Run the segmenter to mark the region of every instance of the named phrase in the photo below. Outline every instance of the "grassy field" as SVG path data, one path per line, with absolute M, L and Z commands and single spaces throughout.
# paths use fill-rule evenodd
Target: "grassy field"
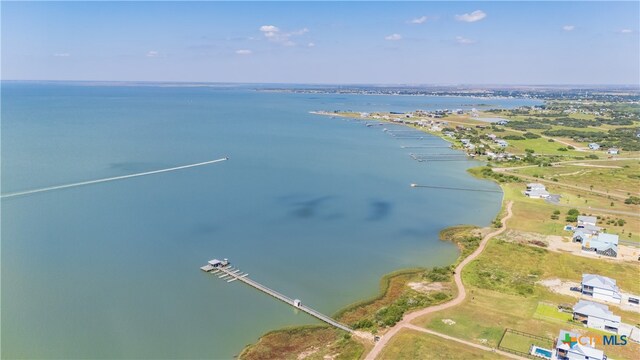
M 360 343 L 352 339 L 344 332 L 328 327 L 308 326 L 274 331 L 263 335 L 258 343 L 244 349 L 238 358 L 249 360 L 273 359 L 294 360 L 298 359 L 298 355 L 304 353 L 306 360 L 324 359 L 326 355 L 336 359 L 357 359 L 363 354 L 365 347 Z
M 502 359 L 502 357 L 496 354 L 460 344 L 444 340 L 438 337 L 412 330 L 408 330 L 404 329 L 399 332 L 387 345 L 381 353 L 378 358 L 391 360 L 404 359 L 442 359 L 455 360 L 478 359 Z
M 633 213 L 640 211 L 640 205 L 625 205 L 622 198 L 609 198 L 605 196 L 568 188 L 557 186 L 553 184 L 546 184 L 549 192 L 553 194 L 558 194 L 562 195 L 559 205 L 552 204 L 540 199 L 532 199 L 524 195 L 525 184 L 530 181 L 507 183 L 501 183 L 505 201 L 513 200 L 514 219 L 509 223 L 509 228 L 522 231 L 538 233 L 544 235 L 570 236 L 571 234 L 563 230 L 567 223 L 565 219 L 567 211 L 572 208 L 577 208 L 582 214 L 602 217 L 599 225 L 609 233 L 618 234 L 621 240 L 636 242 L 640 242 L 640 217 L 624 214 L 613 214 L 595 209 L 608 209 Z M 533 175 L 543 171 L 550 171 L 545 167 L 524 168 L 512 173 L 517 176 L 526 170 L 528 174 Z M 478 177 L 483 177 L 479 168 L 468 169 L 471 174 Z M 556 210 L 561 212 L 555 221 L 550 217 Z M 624 225 L 620 226 L 618 220 L 623 220 Z M 624 187 L 632 185 L 620 183 Z M 615 183 L 615 179 L 611 178 L 610 182 Z M 582 187 L 590 185 L 577 184 Z M 613 201 L 614 206 L 610 206 Z
M 623 291 L 640 292 L 639 269 L 637 265 L 616 263 L 552 252 L 534 247 L 494 240 L 487 247 L 480 257 L 468 265 L 463 272 L 463 279 L 469 288 L 469 296 L 463 304 L 457 307 L 423 317 L 413 323 L 453 336 L 472 341 L 497 346 L 506 327 L 553 339 L 561 329 L 583 332 L 587 330 L 579 324 L 567 322 L 567 317 L 554 311 L 557 304 L 575 304 L 575 298 L 554 293 L 535 283 L 540 279 L 557 278 L 580 281 L 582 273 L 597 273 L 617 279 L 619 285 Z M 633 344 L 623 347 L 608 347 L 604 350 L 612 358 L 631 359 L 640 349 L 640 345 Z M 622 317 L 623 322 L 635 324 L 640 320 L 640 314 L 620 311 L 616 308 L 611 308 L 614 313 Z M 456 323 L 450 326 L 442 320 L 452 320 Z
M 534 317 L 540 319 L 554 321 L 562 323 L 566 323 L 572 320 L 572 314 L 565 312 L 558 311 L 558 307 L 553 304 L 541 302 L 539 302 L 534 313 Z
M 636 160 L 623 160 L 619 161 L 576 162 L 577 164 L 568 163 L 550 167 L 539 167 L 519 169 L 514 172 L 532 176 L 539 176 L 545 179 L 557 179 L 559 182 L 591 188 L 602 191 L 607 191 L 625 196 L 629 193 L 636 194 L 640 193 L 640 189 L 638 186 L 640 179 L 640 163 Z M 611 168 L 604 168 L 606 166 Z
M 531 345 L 536 345 L 536 346 L 550 350 L 552 350 L 554 345 L 553 343 L 553 339 L 550 338 L 545 340 L 529 336 L 519 333 L 507 331 L 505 332 L 499 347 L 500 349 L 504 349 L 504 348 L 517 351 L 523 353 L 529 353 Z

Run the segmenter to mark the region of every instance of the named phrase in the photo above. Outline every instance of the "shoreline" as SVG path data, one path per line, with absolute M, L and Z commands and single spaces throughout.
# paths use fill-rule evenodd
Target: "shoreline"
M 393 271 L 382 276 L 379 281 L 380 287 L 377 294 L 371 297 L 346 305 L 333 313 L 332 318 L 336 319 L 347 312 L 369 305 L 385 297 L 389 290 L 391 282 L 394 278 L 407 275 L 415 275 L 435 267 L 414 267 L 412 268 L 401 268 Z M 458 224 L 449 226 L 441 229 L 438 233 L 438 238 L 442 241 L 448 241 L 453 243 L 460 252 L 458 256 L 453 263 L 446 266 L 449 267 L 456 267 L 468 257 L 470 253 L 465 254 L 464 247 L 453 237 L 456 233 L 472 229 L 480 230 L 492 228 L 495 220 L 485 226 L 481 226 L 468 224 Z M 267 336 L 292 331 L 299 331 L 313 329 L 334 329 L 330 326 L 325 324 L 320 324 L 316 325 L 303 325 L 286 327 L 269 331 L 261 335 L 254 343 L 246 345 L 237 355 L 237 359 L 242 359 L 244 354 L 255 346 L 258 346 Z M 497 219 L 503 214 L 506 209 L 504 202 L 505 198 L 504 190 L 497 181 L 490 179 L 484 179 L 477 177 L 467 170 L 466 174 L 479 180 L 488 180 L 499 185 L 501 192 L 501 206 L 495 217 Z M 327 116 L 335 116 L 362 121 L 366 121 L 366 119 L 359 119 L 351 116 L 321 111 L 310 111 L 311 114 Z M 405 127 L 417 130 L 439 138 L 453 145 L 454 143 L 437 134 L 403 124 L 398 124 Z M 434 306 L 438 306 L 441 303 L 434 303 L 422 308 L 412 309 L 412 312 L 423 310 Z M 375 121 L 397 125 L 396 123 L 382 119 L 376 119 Z M 458 289 L 454 286 L 454 296 L 457 296 Z M 447 234 L 452 235 L 450 239 L 442 238 Z M 463 150 L 451 147 L 454 150 L 460 151 L 466 154 Z M 451 301 L 451 299 L 446 299 L 445 303 Z M 391 329 L 393 327 L 387 327 L 383 330 Z

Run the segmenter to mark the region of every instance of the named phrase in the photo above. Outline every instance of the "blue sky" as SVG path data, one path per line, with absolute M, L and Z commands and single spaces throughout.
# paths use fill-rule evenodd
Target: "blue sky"
M 24 80 L 191 81 L 220 82 L 423 84 L 638 84 L 640 80 L 639 2 L 474 2 L 73 2 L 2 2 L 2 79 Z

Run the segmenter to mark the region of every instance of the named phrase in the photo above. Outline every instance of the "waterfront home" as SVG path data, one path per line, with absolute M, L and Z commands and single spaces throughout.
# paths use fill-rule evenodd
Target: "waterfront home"
M 539 183 L 529 183 L 524 193 L 527 196 L 531 198 L 548 198 L 550 194 L 546 191 L 546 189 L 544 185 Z
M 621 317 L 613 314 L 607 305 L 585 300 L 580 300 L 573 308 L 573 320 L 582 323 L 588 327 L 613 333 L 617 333 L 620 326 Z
M 619 151 L 619 149 L 615 148 L 609 148 L 608 150 L 608 154 L 611 155 L 618 155 Z
M 531 183 L 527 184 L 527 191 L 538 190 L 546 190 L 545 185 L 544 185 L 540 183 Z
M 592 274 L 582 274 L 581 291 L 583 295 L 590 296 L 596 299 L 614 303 L 620 303 L 622 298 L 619 289 L 616 284 L 616 280 L 603 276 Z
M 494 140 L 498 137 L 494 134 L 488 134 L 487 137 L 492 140 Z
M 494 123 L 497 125 L 503 125 L 503 126 L 508 124 L 508 121 L 503 119 L 501 120 L 500 120 Z
M 594 150 L 598 150 L 600 149 L 600 145 L 596 143 L 592 143 L 588 144 L 589 149 Z
M 603 351 L 593 348 L 589 343 L 585 344 L 581 344 L 579 334 L 564 330 L 560 330 L 556 343 L 555 351 L 556 359 L 561 360 L 606 360 L 606 357 Z
M 593 216 L 578 216 L 577 219 L 577 228 L 582 228 L 586 226 L 584 225 L 589 225 L 596 226 L 597 222 L 597 217 Z
M 460 140 L 463 145 L 469 144 L 470 143 L 470 139 L 462 139 Z

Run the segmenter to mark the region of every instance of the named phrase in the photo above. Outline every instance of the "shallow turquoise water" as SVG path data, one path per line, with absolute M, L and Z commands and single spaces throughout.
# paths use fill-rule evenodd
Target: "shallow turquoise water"
M 228 284 L 197 269 L 212 257 L 227 257 L 254 279 L 328 314 L 350 303 L 375 294 L 381 275 L 403 267 L 445 265 L 457 258 L 455 247 L 436 238 L 440 228 L 461 223 L 487 225 L 499 210 L 501 194 L 411 189 L 410 183 L 493 189 L 498 186 L 469 177 L 464 169 L 478 165 L 477 161 L 417 163 L 401 145 L 445 144 L 438 138 L 397 140 L 382 132 L 382 126 L 366 127 L 361 122 L 311 115 L 310 110 L 351 109 L 357 111 L 479 107 L 478 102 L 507 107 L 533 103 L 525 100 L 264 93 L 245 88 L 96 87 L 65 85 L 2 83 L 2 193 L 153 170 L 229 156 L 231 161 L 188 170 L 2 200 L 2 356 L 33 358 L 229 358 L 268 330 L 288 325 L 317 323 L 314 319 L 237 282 Z M 453 152 L 435 147 L 421 152 Z

